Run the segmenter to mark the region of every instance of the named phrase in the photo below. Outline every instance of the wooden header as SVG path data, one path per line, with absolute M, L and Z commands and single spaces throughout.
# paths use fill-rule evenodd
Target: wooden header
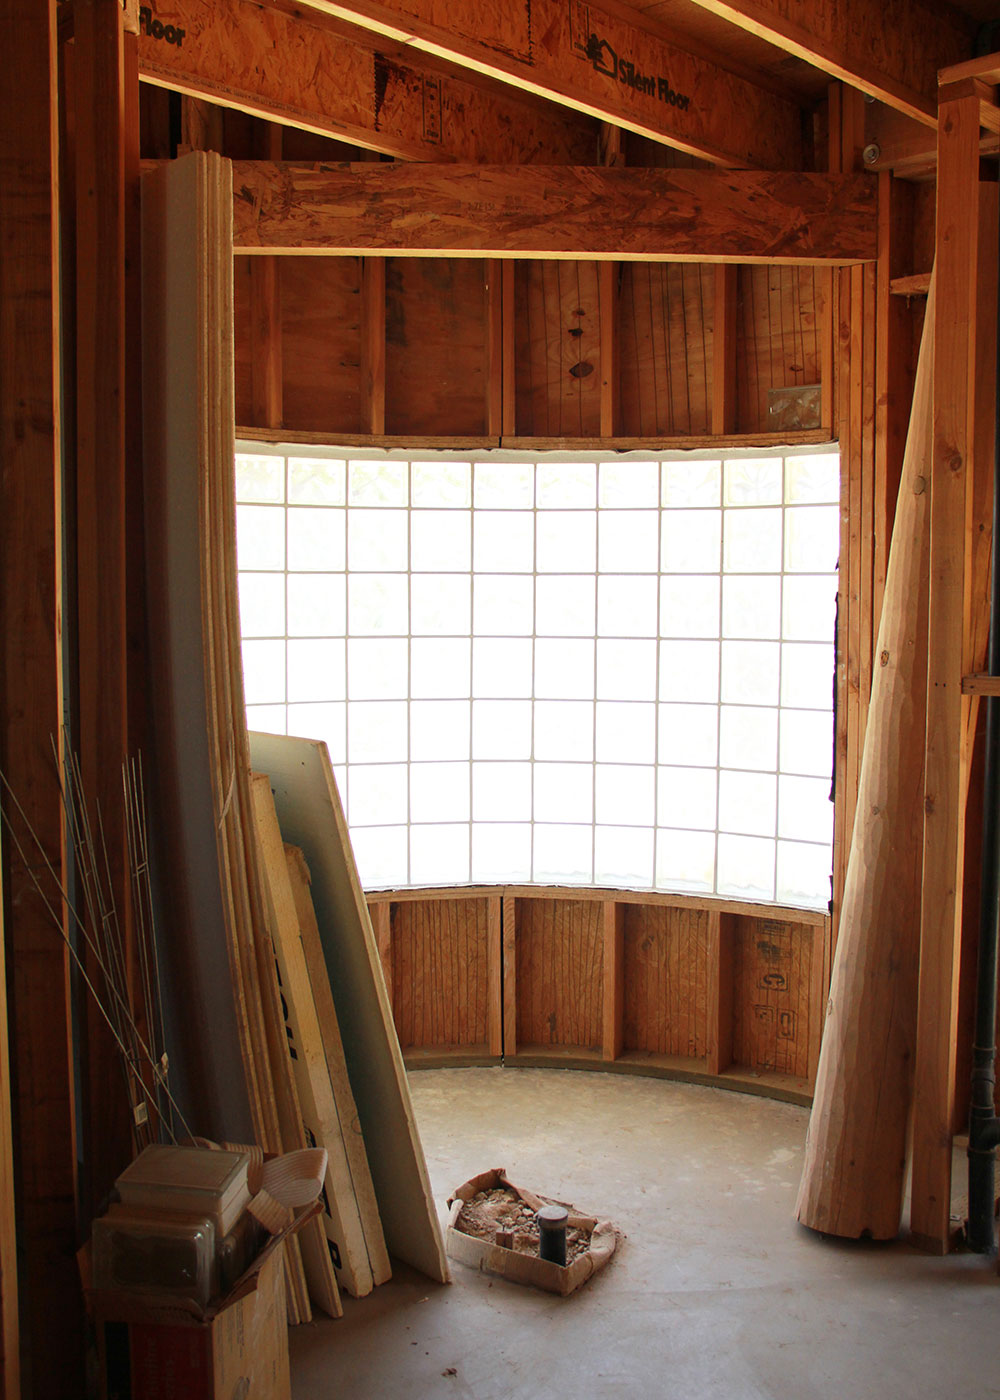
M 665 32 L 618 6 L 606 9 L 578 0 L 532 0 L 528 5 L 499 0 L 401 0 L 308 0 L 307 8 L 319 10 L 470 69 L 723 166 L 795 170 L 804 164 L 800 105 L 677 45 Z
M 869 176 L 579 167 L 517 167 L 283 163 L 234 161 L 235 252 L 543 258 L 846 265 L 875 259 L 877 182 Z
M 149 83 L 401 158 L 426 160 L 585 162 L 597 157 L 597 128 L 588 118 L 468 74 L 451 74 L 430 59 L 415 67 L 411 53 L 318 13 L 292 14 L 247 0 L 165 0 L 140 10 L 140 78 Z

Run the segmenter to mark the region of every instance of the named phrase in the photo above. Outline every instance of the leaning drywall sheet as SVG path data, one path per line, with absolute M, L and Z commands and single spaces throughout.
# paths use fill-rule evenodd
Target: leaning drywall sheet
M 440 1281 L 450 1278 L 444 1248 L 370 920 L 357 872 L 326 746 L 322 742 L 253 732 L 249 739 L 254 770 L 268 775 L 284 840 L 302 849 L 312 875 L 312 895 L 341 1030 L 349 1074 L 359 1113 L 389 1254 Z

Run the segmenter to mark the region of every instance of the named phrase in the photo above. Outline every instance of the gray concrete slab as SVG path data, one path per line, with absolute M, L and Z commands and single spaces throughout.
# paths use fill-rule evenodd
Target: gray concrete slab
M 293 1400 L 426 1400 L 537 1400 L 575 1396 L 628 1400 L 661 1397 L 695 1400 L 822 1400 L 835 1396 L 901 1400 L 945 1396 L 961 1385 L 980 1397 L 1000 1395 L 1000 1283 L 993 1263 L 967 1253 L 932 1259 L 901 1243 L 846 1242 L 823 1238 L 797 1225 L 793 1213 L 808 1111 L 766 1099 L 658 1080 L 547 1070 L 463 1069 L 414 1073 L 409 1081 L 442 1219 L 448 1193 L 468 1177 L 491 1166 L 504 1166 L 512 1180 L 614 1220 L 625 1236 L 613 1262 L 578 1293 L 565 1301 L 456 1266 L 452 1286 L 433 1285 L 405 1268 L 367 1300 L 345 1300 L 345 1318 L 292 1330 Z

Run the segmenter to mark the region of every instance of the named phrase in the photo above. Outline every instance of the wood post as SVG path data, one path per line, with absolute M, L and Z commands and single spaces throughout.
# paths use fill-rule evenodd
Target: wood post
M 487 1052 L 498 1059 L 503 1055 L 503 960 L 502 896 L 489 898 L 487 909 Z
M 503 1053 L 505 1057 L 514 1057 L 517 1052 L 517 1007 L 516 998 L 517 978 L 516 955 L 516 900 L 514 896 L 504 895 L 502 906 L 503 1001 Z
M 894 1237 L 900 1225 L 916 1016 L 917 947 L 914 931 L 919 919 L 922 841 L 919 823 L 913 819 L 922 799 L 927 596 L 927 479 L 930 471 L 933 307 L 933 291 L 929 301 L 897 508 L 877 650 L 877 665 L 858 796 L 859 818 L 853 832 L 831 988 L 797 1207 L 799 1220 L 817 1230 L 852 1238 L 867 1232 L 879 1239 Z
M 603 909 L 603 943 L 602 1058 L 607 1061 L 614 1061 L 621 1056 L 623 1045 L 624 990 L 624 934 L 625 912 L 624 905 L 614 900 L 605 902 Z
M 619 355 L 618 348 L 618 295 L 620 271 L 618 263 L 602 262 L 598 265 L 598 282 L 600 317 L 600 358 L 601 376 L 600 437 L 614 437 L 619 430 L 621 408 Z
M 0 359 L 4 369 L 0 427 L 0 766 L 15 791 L 57 872 L 62 868 L 62 820 L 50 740 L 62 724 L 62 504 L 57 229 L 58 189 L 55 7 L 0 0 L 0 41 L 12 58 L 0 89 Z M 2 877 L 11 1040 L 0 1055 L 0 1083 L 12 1090 L 21 1252 L 18 1297 L 22 1347 L 35 1400 L 79 1396 L 83 1387 L 83 1313 L 76 1267 L 76 1154 L 66 949 L 5 832 Z M 7 1272 L 11 1239 L 4 1235 L 4 1273 L 0 1285 L 5 1330 L 11 1326 L 13 1274 Z M 4 1346 L 3 1385 L 9 1392 L 16 1376 L 17 1355 Z M 57 1345 L 53 1345 L 53 1318 L 58 1318 Z
M 385 259 L 380 257 L 362 259 L 361 274 L 361 417 L 363 432 L 376 436 L 385 434 L 386 349 L 385 338 L 386 321 L 385 298 Z
M 920 974 L 914 1096 L 911 1228 L 915 1241 L 938 1253 L 949 1246 L 952 1137 L 966 799 L 968 783 L 970 699 L 962 693 L 961 677 L 969 671 L 972 550 L 969 541 L 975 467 L 976 348 L 979 307 L 979 162 L 980 100 L 971 96 L 941 102 L 938 129 L 937 247 L 938 314 L 934 339 L 933 452 L 930 476 L 930 571 L 933 582 L 929 609 L 923 883 L 920 934 Z
M 737 307 L 738 269 L 735 265 L 719 264 L 714 268 L 714 310 L 712 352 L 712 369 L 711 432 L 717 435 L 725 435 L 737 432 Z

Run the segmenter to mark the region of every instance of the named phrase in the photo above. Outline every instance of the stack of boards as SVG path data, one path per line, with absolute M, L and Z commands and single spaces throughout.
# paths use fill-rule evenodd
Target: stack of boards
M 314 1305 L 337 1317 L 341 1288 L 358 1297 L 389 1276 L 389 1254 L 444 1282 L 447 1264 L 369 919 L 324 745 L 255 735 L 252 751 L 246 733 L 236 583 L 233 398 L 232 191 L 230 162 L 200 151 L 155 168 L 142 178 L 144 466 L 152 687 L 152 742 L 161 865 L 169 874 L 162 896 L 169 923 L 167 1008 L 172 1078 L 197 1132 L 224 1142 L 255 1142 L 268 1154 L 324 1145 L 330 1156 L 323 1217 L 316 1217 L 285 1245 L 289 1321 L 308 1321 Z

